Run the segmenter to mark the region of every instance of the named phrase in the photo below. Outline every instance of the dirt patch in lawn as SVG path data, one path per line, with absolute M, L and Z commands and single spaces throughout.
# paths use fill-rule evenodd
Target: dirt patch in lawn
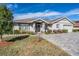
M 0 47 L 12 45 L 13 43 L 14 42 L 9 42 L 3 41 L 1 42 L 0 43 Z

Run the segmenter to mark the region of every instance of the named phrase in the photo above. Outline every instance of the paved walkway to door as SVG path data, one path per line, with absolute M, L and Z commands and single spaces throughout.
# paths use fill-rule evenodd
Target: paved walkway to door
M 79 32 L 75 33 L 70 33 L 56 34 L 51 34 L 47 35 L 45 34 L 41 34 L 41 37 L 45 39 L 58 46 L 66 51 L 70 54 L 76 56 L 78 55 L 79 57 Z

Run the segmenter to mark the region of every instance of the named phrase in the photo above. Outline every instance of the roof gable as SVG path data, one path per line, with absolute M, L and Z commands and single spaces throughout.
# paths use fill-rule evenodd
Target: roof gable
M 41 18 L 38 18 L 32 21 L 33 22 L 43 22 L 48 23 L 48 22 Z
M 66 20 L 73 24 L 75 24 L 73 22 L 68 19 L 70 18 L 64 17 L 60 17 L 62 18 L 58 18 L 56 19 L 51 21 L 52 25 L 53 24 L 65 19 Z

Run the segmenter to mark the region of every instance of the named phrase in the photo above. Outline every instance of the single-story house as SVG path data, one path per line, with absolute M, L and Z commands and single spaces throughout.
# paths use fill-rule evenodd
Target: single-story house
M 40 18 L 30 18 L 26 19 L 16 20 L 14 22 L 14 30 L 28 31 L 37 32 L 45 32 L 49 30 L 52 30 L 53 33 L 53 30 L 61 30 L 65 29 L 69 31 L 67 32 L 72 32 L 73 26 L 73 22 L 71 21 L 66 17 L 60 17 L 62 18 L 58 18 L 53 20 L 48 20 Z

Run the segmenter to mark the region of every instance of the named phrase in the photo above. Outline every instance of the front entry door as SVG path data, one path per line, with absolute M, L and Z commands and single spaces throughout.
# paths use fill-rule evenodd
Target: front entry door
M 41 24 L 40 23 L 36 23 L 35 26 L 35 32 L 40 32 Z

